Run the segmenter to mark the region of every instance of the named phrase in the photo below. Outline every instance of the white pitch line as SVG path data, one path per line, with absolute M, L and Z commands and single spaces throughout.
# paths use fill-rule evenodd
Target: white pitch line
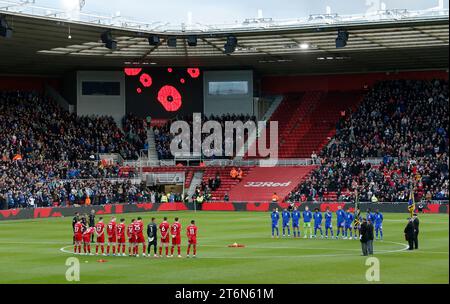
M 330 257 L 353 256 L 360 256 L 353 254 L 320 254 L 316 255 L 309 255 L 287 256 L 244 256 L 240 257 L 232 256 L 225 257 L 217 256 L 206 256 L 200 258 L 204 259 L 252 259 L 283 258 L 295 258 Z M 401 245 L 404 247 L 399 249 L 393 250 L 388 250 L 380 252 L 376 252 L 375 256 L 379 254 L 393 253 L 398 252 L 405 251 L 408 249 L 408 245 L 396 242 L 384 241 L 384 242 Z M 61 252 L 74 255 L 74 253 L 65 249 L 74 245 L 69 245 L 61 248 L 60 249 Z M 265 249 L 276 249 L 276 247 L 268 247 Z M 318 248 L 308 248 L 309 250 L 313 250 Z M 223 246 L 216 246 L 222 248 L 226 248 Z M 295 249 L 293 246 L 289 248 Z M 300 250 L 305 248 L 299 248 Z M 80 255 L 83 256 L 85 255 Z M 103 255 L 98 255 L 101 256 Z

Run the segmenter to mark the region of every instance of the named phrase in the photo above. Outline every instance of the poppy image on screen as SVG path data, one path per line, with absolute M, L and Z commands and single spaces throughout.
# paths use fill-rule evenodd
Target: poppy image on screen
M 196 67 L 178 68 L 174 67 L 148 68 L 142 68 L 128 67 L 124 69 L 126 84 L 126 111 L 142 117 L 171 118 L 203 111 L 203 82 L 201 69 Z

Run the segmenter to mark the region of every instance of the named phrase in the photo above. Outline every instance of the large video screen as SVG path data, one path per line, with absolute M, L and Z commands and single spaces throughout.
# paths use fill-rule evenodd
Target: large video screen
M 203 76 L 200 68 L 175 68 L 167 67 L 165 68 L 125 68 L 124 72 L 126 76 L 126 112 L 135 114 L 143 118 L 147 116 L 154 118 L 171 118 L 182 115 L 188 115 L 194 112 L 203 112 Z

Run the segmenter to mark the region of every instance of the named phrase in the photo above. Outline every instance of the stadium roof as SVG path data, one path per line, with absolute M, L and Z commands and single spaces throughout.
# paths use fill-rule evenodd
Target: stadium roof
M 106 69 L 131 65 L 178 66 L 195 66 L 217 68 L 249 67 L 262 74 L 367 72 L 371 71 L 429 69 L 448 69 L 449 27 L 448 10 L 435 11 L 424 14 L 412 13 L 405 10 L 380 11 L 376 16 L 364 17 L 329 15 L 310 16 L 308 20 L 274 21 L 270 19 L 245 20 L 242 24 L 230 26 L 195 26 L 178 30 L 158 25 L 153 26 L 123 21 L 116 23 L 113 18 L 108 22 L 100 18 L 96 23 L 93 16 L 72 19 L 56 14 L 32 14 L 28 12 L 5 10 L 0 9 L 0 14 L 4 15 L 14 31 L 11 39 L 0 38 L 0 74 L 30 74 L 59 75 L 72 70 L 89 69 Z M 104 47 L 99 36 L 107 29 L 111 29 L 113 37 L 118 43 L 117 49 L 113 51 Z M 339 28 L 349 32 L 349 39 L 346 47 L 337 49 L 334 42 Z M 225 54 L 223 46 L 229 33 L 238 38 L 236 51 L 232 54 Z M 161 38 L 160 45 L 150 46 L 147 39 L 149 34 L 158 34 Z M 187 46 L 187 35 L 197 35 L 197 47 Z M 177 47 L 167 47 L 167 37 L 177 36 Z

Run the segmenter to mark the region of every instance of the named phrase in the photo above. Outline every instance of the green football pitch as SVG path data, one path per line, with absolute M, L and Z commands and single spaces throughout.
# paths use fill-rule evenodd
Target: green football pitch
M 160 221 L 166 214 L 172 222 L 174 216 L 179 216 L 184 229 L 191 219 L 195 219 L 198 227 L 198 258 L 186 259 L 186 238 L 183 233 L 182 244 L 183 258 L 108 257 L 73 255 L 71 218 L 57 218 L 0 222 L 0 283 L 197 283 L 374 283 L 366 281 L 366 273 L 370 266 L 366 266 L 366 257 L 361 256 L 359 240 L 271 238 L 270 213 L 253 212 L 163 212 L 155 213 L 123 214 L 128 222 L 133 217 L 142 216 L 146 224 L 153 215 Z M 420 249 L 416 251 L 407 251 L 403 233 L 407 212 L 400 214 L 384 213 L 384 240 L 374 242 L 375 256 L 379 261 L 380 283 L 449 283 L 449 216 L 443 214 L 421 215 Z M 66 281 L 66 259 L 73 256 L 78 257 L 80 264 L 80 282 L 70 282 Z M 245 248 L 228 248 L 233 243 L 245 244 Z M 108 262 L 98 263 L 98 259 L 104 259 Z M 104 220 L 109 221 L 111 216 L 107 215 Z

